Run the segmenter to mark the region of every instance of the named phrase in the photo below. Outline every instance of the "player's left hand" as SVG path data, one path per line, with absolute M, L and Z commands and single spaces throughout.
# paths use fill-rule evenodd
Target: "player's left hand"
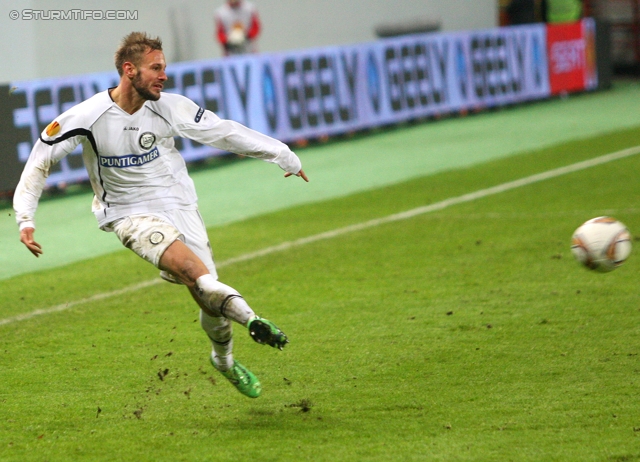
M 28 227 L 21 230 L 20 235 L 20 240 L 28 249 L 34 256 L 39 257 L 39 255 L 43 253 L 41 245 L 35 241 L 33 236 L 36 229 Z
M 288 177 L 294 175 L 302 178 L 307 182 L 309 182 L 308 178 L 302 169 L 296 174 L 293 174 L 288 172 L 284 174 L 284 177 Z

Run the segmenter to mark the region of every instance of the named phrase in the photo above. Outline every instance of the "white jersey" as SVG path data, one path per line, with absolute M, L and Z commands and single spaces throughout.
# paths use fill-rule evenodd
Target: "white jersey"
M 239 54 L 256 51 L 254 42 L 257 38 L 260 32 L 260 23 L 257 9 L 254 4 L 246 0 L 242 0 L 240 3 L 233 7 L 226 2 L 217 9 L 215 15 L 215 19 L 218 39 L 228 53 L 233 54 Z
M 226 29 L 227 33 L 235 27 L 241 27 L 245 31 L 251 31 L 252 23 L 257 14 L 257 10 L 254 4 L 248 1 L 244 0 L 237 7 L 232 7 L 226 3 L 220 6 L 216 11 L 216 20 L 220 22 Z
M 189 176 L 184 159 L 175 147 L 173 136 L 183 137 L 227 151 L 262 159 L 277 164 L 288 173 L 297 174 L 301 168 L 300 160 L 285 144 L 233 121 L 221 119 L 211 111 L 201 108 L 188 98 L 177 94 L 163 93 L 158 101 L 147 101 L 135 114 L 129 114 L 120 108 L 111 98 L 108 91 L 104 91 L 64 112 L 45 128 L 32 150 L 14 195 L 14 207 L 19 228 L 34 227 L 34 217 L 39 199 L 52 166 L 81 144 L 83 151 L 83 159 L 95 195 L 92 208 L 101 228 L 107 229 L 110 222 L 128 215 L 177 209 L 189 210 L 197 208 L 197 197 L 193 182 Z

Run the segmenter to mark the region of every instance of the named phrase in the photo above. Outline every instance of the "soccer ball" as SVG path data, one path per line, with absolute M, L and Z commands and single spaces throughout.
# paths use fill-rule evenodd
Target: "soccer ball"
M 591 219 L 584 223 L 573 233 L 571 251 L 578 262 L 590 269 L 601 272 L 609 272 L 622 265 L 629 256 L 632 248 L 630 233 L 624 224 L 614 218 L 604 216 Z

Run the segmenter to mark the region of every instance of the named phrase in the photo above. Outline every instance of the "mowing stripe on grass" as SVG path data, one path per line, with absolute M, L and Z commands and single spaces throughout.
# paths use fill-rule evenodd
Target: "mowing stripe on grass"
M 216 265 L 220 268 L 242 262 L 249 261 L 264 256 L 302 246 L 312 243 L 379 226 L 388 223 L 409 219 L 416 216 L 444 209 L 451 206 L 472 201 L 571 173 L 635 155 L 640 153 L 640 146 L 636 146 L 602 156 L 544 172 L 463 195 L 446 199 L 436 203 L 383 217 L 290 241 L 228 259 Z M 11 317 L 0 320 L 0 326 L 30 319 L 40 315 L 60 312 L 82 304 L 93 302 L 135 291 L 160 283 L 163 279 L 157 278 L 113 291 L 94 295 L 90 297 Z

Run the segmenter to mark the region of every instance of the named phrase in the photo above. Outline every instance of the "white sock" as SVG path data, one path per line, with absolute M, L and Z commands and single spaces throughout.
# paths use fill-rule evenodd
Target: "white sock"
M 211 341 L 213 346 L 212 357 L 215 367 L 219 370 L 225 371 L 230 369 L 233 365 L 233 356 L 232 351 L 233 347 L 232 326 L 231 322 L 227 319 L 223 317 L 212 317 L 200 310 L 200 322 L 203 329 L 207 334 Z
M 233 288 L 218 281 L 210 274 L 206 274 L 196 280 L 196 290 L 199 296 L 205 304 L 211 311 L 224 317 L 245 325 L 250 318 L 256 315 L 238 292 Z

